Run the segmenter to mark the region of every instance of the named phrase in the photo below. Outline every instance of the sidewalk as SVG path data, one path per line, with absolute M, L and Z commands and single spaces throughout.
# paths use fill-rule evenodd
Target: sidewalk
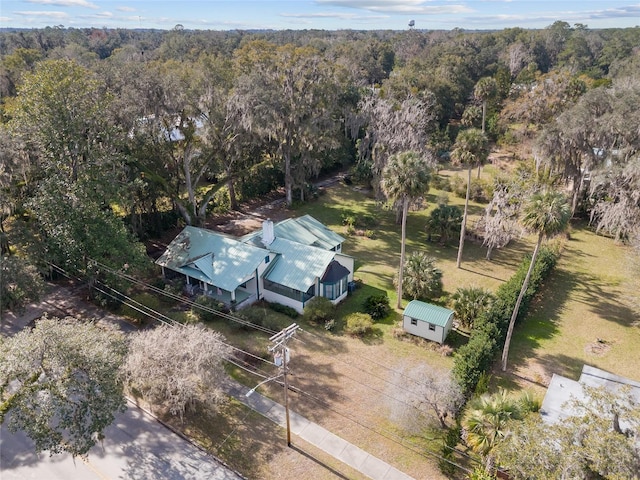
M 324 451 L 340 461 L 374 480 L 413 480 L 412 478 L 394 467 L 381 460 L 314 423 L 290 410 L 290 420 L 291 432 L 307 442 Z M 257 393 L 253 393 L 250 398 L 245 395 L 250 389 L 230 379 L 221 386 L 226 393 L 280 426 L 286 429 L 286 419 L 285 410 L 283 406 Z

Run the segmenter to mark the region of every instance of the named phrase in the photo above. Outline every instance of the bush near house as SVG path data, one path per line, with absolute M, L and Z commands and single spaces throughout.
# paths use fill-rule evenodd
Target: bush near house
M 356 312 L 351 314 L 346 317 L 346 324 L 344 330 L 347 333 L 354 336 L 364 336 L 372 330 L 373 326 L 373 321 L 370 314 L 360 312 Z
M 211 297 L 204 295 L 199 295 L 194 301 L 195 305 L 192 306 L 191 311 L 200 321 L 212 321 L 219 317 L 216 312 L 228 312 L 228 310 L 223 303 L 219 302 Z
M 334 317 L 335 307 L 328 298 L 316 296 L 305 304 L 303 317 L 306 322 L 317 325 L 321 324 Z
M 476 321 L 469 342 L 458 350 L 454 357 L 453 376 L 467 394 L 473 392 L 483 374 L 488 371 L 492 364 L 496 353 L 504 344 L 507 328 L 525 276 L 530 262 L 530 257 L 525 259 L 515 274 L 505 283 L 499 287 L 495 295 L 495 299 L 490 308 L 483 313 Z M 531 276 L 529 286 L 522 301 L 516 322 L 520 321 L 526 316 L 530 302 L 533 298 L 545 279 L 554 268 L 558 257 L 558 252 L 549 248 L 543 247 L 540 251 L 536 264 Z
M 268 303 L 269 308 L 276 312 L 283 314 L 293 319 L 297 318 L 299 314 L 294 308 L 289 306 L 273 302 L 275 303 Z
M 373 321 L 379 320 L 385 317 L 389 314 L 390 310 L 390 304 L 389 299 L 386 293 L 378 294 L 371 295 L 365 299 L 363 306 L 364 312 L 370 315 Z

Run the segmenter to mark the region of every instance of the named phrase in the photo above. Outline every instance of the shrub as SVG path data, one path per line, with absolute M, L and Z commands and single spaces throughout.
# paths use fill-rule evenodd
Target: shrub
M 306 321 L 315 324 L 320 324 L 333 317 L 335 307 L 330 300 L 324 297 L 316 296 L 309 301 L 305 305 L 303 317 Z
M 172 280 L 168 280 L 164 287 L 164 291 L 169 294 L 174 296 L 181 295 L 185 287 L 183 278 L 177 278 Z
M 473 392 L 484 373 L 488 371 L 498 350 L 503 346 L 509 322 L 531 259 L 526 258 L 517 271 L 509 280 L 498 288 L 490 308 L 477 318 L 469 342 L 458 350 L 454 358 L 453 374 L 456 380 L 467 394 Z M 521 304 L 516 322 L 520 321 L 526 316 L 529 305 L 544 280 L 552 270 L 558 258 L 558 252 L 545 247 L 540 250 L 536 264 L 531 276 L 530 282 Z
M 255 325 L 263 326 L 266 316 L 266 309 L 262 308 L 250 307 L 235 312 L 235 316 L 247 321 Z M 246 329 L 251 328 L 236 322 L 232 321 L 231 324 L 232 325 L 242 329 Z
M 351 314 L 346 317 L 346 321 L 345 332 L 351 335 L 358 336 L 362 336 L 370 332 L 373 327 L 373 320 L 369 314 L 358 312 L 356 312 Z
M 431 185 L 433 189 L 438 190 L 446 191 L 447 192 L 451 191 L 451 183 L 448 177 L 437 174 L 432 176 L 432 181 Z
M 211 297 L 204 295 L 199 295 L 194 301 L 195 305 L 192 306 L 192 313 L 197 316 L 200 321 L 212 321 L 220 317 L 214 312 L 220 312 L 225 310 L 225 305 Z
M 294 308 L 289 306 L 278 303 L 268 303 L 270 309 L 274 311 L 285 315 L 293 319 L 297 318 L 299 314 Z
M 403 296 L 415 299 L 431 299 L 440 297 L 443 288 L 442 275 L 442 271 L 435 266 L 435 258 L 429 256 L 425 253 L 417 252 L 413 252 L 407 259 L 405 263 L 403 282 Z
M 365 299 L 363 306 L 364 312 L 370 315 L 373 321 L 379 320 L 385 317 L 389 314 L 390 310 L 389 298 L 385 292 L 381 294 L 377 294 L 371 295 Z

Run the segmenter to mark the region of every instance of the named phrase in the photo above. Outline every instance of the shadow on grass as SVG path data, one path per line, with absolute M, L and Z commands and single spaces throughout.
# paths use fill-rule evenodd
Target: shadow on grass
M 627 327 L 633 326 L 637 319 L 635 310 L 627 305 L 623 294 L 612 287 L 614 286 L 603 284 L 603 280 L 596 276 L 585 274 L 579 274 L 579 278 L 578 287 L 574 295 L 574 299 L 588 306 L 589 310 L 595 315 L 602 319 Z
M 293 444 L 290 448 L 322 467 L 332 474 L 337 478 L 344 480 L 349 480 L 349 477 L 345 476 L 340 472 L 318 459 L 311 454 L 294 445 Z
M 564 306 L 569 299 L 571 291 L 575 289 L 578 279 L 575 274 L 562 268 L 557 268 L 550 276 L 529 307 L 529 311 L 525 319 L 517 324 L 509 351 L 509 359 L 510 371 L 527 364 L 528 360 L 533 357 L 539 358 L 537 351 L 543 341 L 551 338 L 557 335 L 559 331 L 558 325 L 561 321 L 561 317 Z M 548 372 L 554 371 L 551 365 L 546 365 L 544 369 Z M 529 379 L 536 383 L 536 379 Z
M 274 441 L 274 437 L 280 434 L 281 429 L 269 420 L 235 400 L 231 400 L 224 404 L 215 412 L 198 409 L 187 414 L 183 425 L 174 417 L 166 419 L 177 428 L 183 431 L 208 451 L 248 478 L 257 478 L 260 466 L 266 464 L 275 456 L 286 448 L 284 440 L 280 443 Z
M 445 344 L 451 347 L 455 350 L 459 349 L 459 348 L 468 343 L 470 336 L 466 334 L 454 329 L 452 329 L 447 336 L 446 341 L 445 339 Z
M 381 345 L 384 341 L 384 334 L 381 329 L 377 327 L 373 327 L 367 334 L 361 337 L 362 342 L 367 345 Z

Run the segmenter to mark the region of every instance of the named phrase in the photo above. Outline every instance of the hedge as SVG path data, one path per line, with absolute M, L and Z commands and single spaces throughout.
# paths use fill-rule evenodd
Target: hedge
M 474 391 L 481 376 L 490 369 L 497 353 L 503 348 L 510 319 L 530 263 L 531 257 L 527 257 L 523 262 L 515 274 L 505 283 L 499 287 L 495 295 L 495 299 L 490 308 L 477 319 L 469 341 L 466 345 L 459 348 L 454 357 L 453 373 L 454 377 L 465 393 L 469 394 Z M 558 258 L 558 252 L 543 246 L 540 251 L 526 291 L 516 320 L 516 324 L 525 318 L 531 301 L 541 286 L 544 280 L 554 268 Z

